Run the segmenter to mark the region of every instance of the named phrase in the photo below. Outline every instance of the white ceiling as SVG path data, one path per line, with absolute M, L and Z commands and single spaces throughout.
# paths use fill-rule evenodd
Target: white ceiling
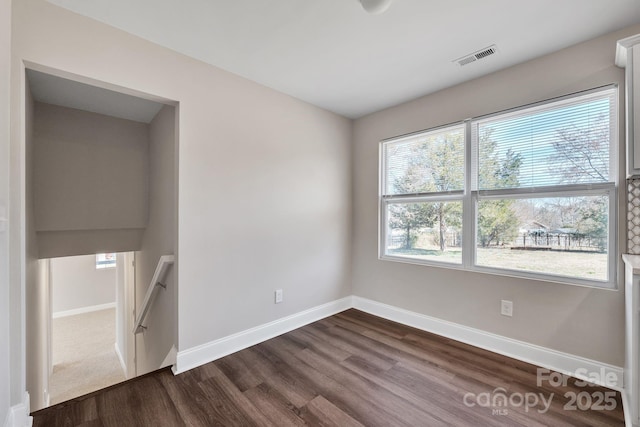
M 40 102 L 72 108 L 145 123 L 150 123 L 163 105 L 156 102 L 125 94 L 81 83 L 29 69 L 26 72 L 32 96 L 35 100 Z
M 368 15 L 356 0 L 48 0 L 53 3 L 90 17 L 337 113 L 354 118 L 454 85 L 612 31 L 640 22 L 640 0 L 395 0 L 387 12 L 380 15 Z M 495 43 L 500 52 L 484 60 L 461 67 L 451 61 Z

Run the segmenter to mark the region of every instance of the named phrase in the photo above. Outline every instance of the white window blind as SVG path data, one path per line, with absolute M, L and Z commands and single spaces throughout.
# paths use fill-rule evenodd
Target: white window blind
M 477 142 L 475 188 L 482 190 L 513 188 L 545 187 L 572 184 L 585 184 L 613 182 L 611 175 L 611 125 L 616 122 L 614 103 L 615 88 L 579 97 L 479 120 L 473 122 L 473 135 Z

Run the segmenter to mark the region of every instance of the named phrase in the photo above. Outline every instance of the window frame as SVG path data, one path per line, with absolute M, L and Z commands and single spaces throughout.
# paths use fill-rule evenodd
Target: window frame
M 616 289 L 619 217 L 618 219 L 619 157 L 619 92 L 617 83 L 599 87 L 452 123 L 382 140 L 379 144 L 378 256 L 380 260 L 483 273 L 603 289 Z M 524 110 L 530 110 L 533 115 L 536 110 L 543 111 L 548 105 L 598 95 L 611 95 L 609 159 L 609 182 L 586 184 L 575 184 L 483 190 L 477 189 L 477 167 L 479 143 L 473 140 L 475 133 L 473 127 L 491 118 L 515 116 Z M 549 198 L 556 197 L 579 197 L 581 196 L 604 196 L 608 197 L 607 252 L 607 280 L 599 280 L 529 271 L 478 265 L 477 260 L 478 237 L 477 232 L 478 202 L 483 200 Z M 401 195 L 386 195 L 386 178 L 387 172 L 386 145 L 425 134 L 449 129 L 460 125 L 464 126 L 464 189 L 455 191 Z M 387 254 L 387 242 L 388 204 L 395 203 L 443 202 L 441 201 L 462 201 L 462 259 L 460 264 L 442 261 L 398 256 Z

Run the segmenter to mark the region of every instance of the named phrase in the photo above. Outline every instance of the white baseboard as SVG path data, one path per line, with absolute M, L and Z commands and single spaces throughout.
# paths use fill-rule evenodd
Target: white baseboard
M 357 309 L 367 313 L 481 348 L 554 371 L 599 384 L 623 392 L 623 368 L 502 336 L 407 310 L 356 296 L 351 296 L 332 302 L 244 331 L 193 348 L 178 352 L 177 361 L 173 368 L 175 374 L 181 373 L 313 322 L 351 308 Z
M 178 352 L 176 363 L 172 369 L 175 374 L 181 373 L 264 341 L 345 310 L 352 307 L 352 297 L 346 297 L 339 300 L 324 304 L 271 322 L 192 348 Z
M 115 308 L 116 304 L 114 301 L 113 303 L 109 303 L 98 305 L 83 307 L 77 309 L 55 312 L 52 315 L 53 319 L 70 316 L 92 312 L 97 311 Z
M 23 400 L 20 404 L 12 406 L 10 409 L 4 424 L 5 427 L 32 427 L 33 419 L 30 415 L 30 402 L 29 395 L 26 391 L 23 396 Z
M 353 308 L 393 321 L 465 343 L 561 373 L 585 380 L 615 378 L 611 382 L 604 384 L 600 381 L 594 381 L 600 385 L 623 391 L 623 368 L 532 344 L 428 316 L 364 298 L 353 296 Z
M 120 349 L 117 342 L 114 345 L 115 351 L 118 357 L 121 367 L 126 378 L 128 379 L 128 372 L 127 367 Z

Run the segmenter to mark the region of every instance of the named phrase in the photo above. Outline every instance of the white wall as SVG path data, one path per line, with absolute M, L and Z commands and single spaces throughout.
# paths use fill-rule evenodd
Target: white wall
M 135 253 L 136 273 L 136 310 L 139 311 L 160 257 L 164 255 L 176 255 L 177 226 L 176 219 L 177 202 L 176 185 L 176 112 L 174 107 L 164 106 L 150 124 L 149 142 L 149 221 L 142 240 L 141 250 Z M 177 267 L 177 262 L 169 270 L 163 283 L 168 287 L 158 292 L 152 309 L 147 316 L 145 324 L 148 328 L 136 337 L 136 358 L 137 373 L 142 374 L 159 369 L 172 346 L 177 345 L 177 284 L 175 280 Z
M 10 354 L 11 392 L 11 403 L 14 407 L 23 403 L 23 398 L 26 387 L 25 309 L 26 275 L 25 271 L 26 257 L 25 232 L 25 178 L 24 174 L 25 154 L 25 120 L 26 116 L 24 75 L 22 71 L 24 66 L 13 57 L 13 35 L 12 37 L 11 73 L 10 98 L 10 114 L 9 169 L 10 173 L 9 200 L 9 272 Z M 15 21 L 15 9 L 11 8 L 11 25 Z M 6 19 L 4 12 L 1 19 Z M 3 25 L 2 29 L 8 28 Z
M 126 316 L 128 316 L 125 301 L 126 303 L 126 294 L 125 270 L 124 266 L 125 258 L 125 253 L 118 253 L 116 256 L 116 347 L 125 366 L 125 373 L 128 379 L 130 377 L 129 366 L 127 366 L 128 360 L 128 356 L 127 335 L 131 333 L 128 329 L 127 326 Z
M 34 137 L 34 191 L 35 225 L 38 232 L 39 253 L 41 257 L 57 257 L 102 252 L 110 252 L 139 249 L 141 230 L 146 227 L 148 216 L 148 124 L 70 108 L 35 102 Z M 109 234 L 117 236 L 117 240 L 108 238 Z
M 0 0 L 0 218 L 8 218 L 9 184 L 9 100 L 11 17 L 11 0 Z M 11 405 L 10 393 L 12 385 L 16 380 L 17 375 L 11 375 L 10 362 L 10 346 L 14 344 L 10 339 L 9 329 L 10 325 L 9 308 L 9 255 L 8 224 L 0 220 L 0 343 L 4 343 L 0 347 L 0 423 L 4 423 Z
M 78 309 L 107 304 L 114 304 L 116 300 L 116 268 L 96 269 L 96 255 L 91 255 L 57 258 L 51 259 L 51 278 L 53 314 Z
M 48 356 L 47 343 L 50 301 L 49 294 L 48 271 L 42 267 L 46 266 L 38 259 L 38 250 L 33 203 L 33 192 L 34 128 L 35 105 L 28 84 L 25 88 L 25 100 L 26 104 L 25 113 L 25 165 L 25 242 L 26 254 L 25 277 L 26 321 L 26 385 L 31 397 L 31 410 L 42 409 L 46 404 L 46 396 L 48 384 L 47 354 Z
M 351 121 L 270 89 L 39 0 L 26 0 L 15 3 L 13 42 L 14 56 L 12 72 L 17 86 L 22 79 L 20 61 L 25 60 L 34 68 L 43 71 L 59 70 L 88 78 L 112 88 L 119 86 L 179 102 L 179 195 L 178 212 L 179 240 L 178 301 L 179 350 L 183 350 L 350 295 L 351 203 L 350 162 Z M 11 104 L 19 127 L 22 123 L 20 94 L 17 90 Z M 273 290 L 284 288 L 285 303 L 273 305 Z M 14 135 L 11 143 L 19 151 L 23 142 L 19 135 Z M 13 170 L 16 186 L 21 182 L 20 171 Z
M 624 111 L 624 71 L 614 66 L 616 40 L 640 32 L 640 26 L 635 26 L 510 68 L 359 119 L 354 124 L 354 258 L 353 282 L 354 294 L 438 318 L 618 366 L 623 366 L 624 334 L 624 293 L 622 288 L 613 291 L 439 268 L 405 264 L 378 260 L 378 145 L 383 139 L 514 107 L 557 96 L 612 83 L 620 84 L 620 112 Z M 625 252 L 624 126 L 620 122 L 620 149 L 619 238 L 618 253 Z M 500 315 L 500 299 L 513 300 L 515 315 L 511 318 Z

